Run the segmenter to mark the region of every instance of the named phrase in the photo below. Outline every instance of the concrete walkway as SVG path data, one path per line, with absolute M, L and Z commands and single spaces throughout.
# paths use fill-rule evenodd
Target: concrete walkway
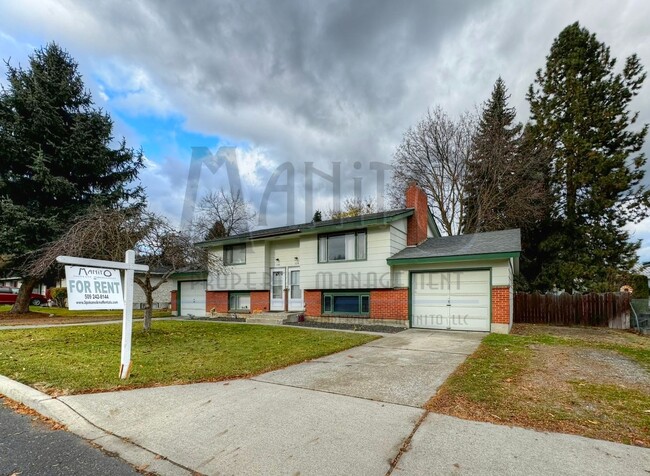
M 554 434 L 468 421 L 424 412 L 421 407 L 451 372 L 480 344 L 483 334 L 409 330 L 354 349 L 248 379 L 226 382 L 163 387 L 116 392 L 62 397 L 37 403 L 42 406 L 60 405 L 80 421 L 70 427 L 72 431 L 84 424 L 86 437 L 117 452 L 128 461 L 139 458 L 151 462 L 148 469 L 163 474 L 281 474 L 319 475 L 323 474 L 404 475 L 438 474 L 646 474 L 650 471 L 650 450 L 573 436 Z M 128 448 L 118 448 L 117 441 Z

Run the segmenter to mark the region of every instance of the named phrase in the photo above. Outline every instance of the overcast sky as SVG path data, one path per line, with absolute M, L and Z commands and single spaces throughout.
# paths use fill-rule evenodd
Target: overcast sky
M 618 60 L 637 52 L 643 64 L 650 67 L 650 1 L 584 1 L 551 0 L 471 1 L 414 0 L 405 2 L 369 0 L 219 1 L 144 1 L 136 2 L 100 1 L 0 0 L 0 51 L 2 58 L 24 64 L 34 48 L 55 40 L 75 57 L 97 104 L 107 110 L 116 122 L 116 136 L 125 136 L 130 146 L 144 148 L 148 169 L 141 174 L 153 208 L 179 221 L 185 194 L 192 147 L 209 147 L 214 153 L 221 146 L 235 146 L 245 196 L 258 209 L 264 189 L 278 165 L 292 163 L 295 173 L 294 221 L 300 222 L 311 216 L 305 209 L 304 163 L 311 162 L 324 173 L 331 174 L 335 163 L 340 163 L 343 196 L 352 194 L 354 177 L 362 177 L 362 196 L 377 194 L 377 163 L 389 164 L 404 131 L 419 120 L 431 106 L 440 106 L 453 116 L 475 108 L 487 98 L 498 75 L 504 78 L 521 121 L 527 120 L 529 112 L 525 94 L 557 34 L 570 23 L 579 21 L 610 46 Z M 272 193 L 267 212 L 269 225 L 287 223 L 286 194 Z M 223 167 L 216 176 L 204 166 L 198 194 L 227 184 Z M 323 209 L 331 208 L 331 183 L 315 177 L 315 205 Z M 630 227 L 636 239 L 645 239 L 641 259 L 650 260 L 650 220 Z M 634 103 L 642 123 L 650 121 L 650 80 Z

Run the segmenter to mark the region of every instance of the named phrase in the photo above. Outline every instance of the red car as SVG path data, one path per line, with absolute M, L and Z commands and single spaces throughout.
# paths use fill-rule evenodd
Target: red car
M 18 288 L 13 288 L 4 286 L 0 286 L 0 304 L 12 304 L 16 301 L 18 293 Z M 35 306 L 39 306 L 47 302 L 46 297 L 40 294 L 32 293 L 30 300 L 30 304 Z

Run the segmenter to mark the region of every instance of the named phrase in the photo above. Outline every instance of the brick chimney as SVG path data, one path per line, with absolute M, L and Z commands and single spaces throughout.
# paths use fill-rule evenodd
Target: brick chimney
M 406 208 L 414 208 L 414 214 L 407 218 L 407 246 L 418 245 L 427 239 L 428 221 L 428 216 L 429 212 L 426 193 L 415 183 L 411 183 L 406 190 Z

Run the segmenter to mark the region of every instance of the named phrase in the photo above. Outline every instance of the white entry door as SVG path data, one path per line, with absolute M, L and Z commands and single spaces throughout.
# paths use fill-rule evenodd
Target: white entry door
M 284 290 L 285 286 L 285 268 L 271 268 L 270 309 L 272 311 L 285 311 L 285 294 Z
M 304 308 L 302 290 L 300 284 L 300 271 L 298 267 L 290 267 L 288 270 L 288 293 L 289 297 L 288 306 L 288 311 L 302 311 Z
M 412 306 L 412 326 L 423 328 L 461 330 L 490 331 L 490 272 L 486 270 L 472 270 L 466 271 L 419 273 L 413 273 L 411 284 Z

